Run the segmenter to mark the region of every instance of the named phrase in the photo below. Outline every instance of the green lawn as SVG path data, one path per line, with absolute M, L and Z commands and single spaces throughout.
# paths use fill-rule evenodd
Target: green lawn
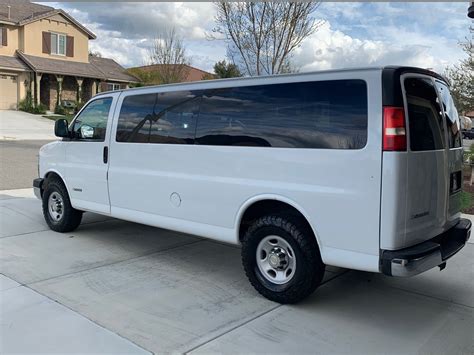
M 74 117 L 74 115 L 72 114 L 68 114 L 66 115 L 43 115 L 43 117 L 50 119 L 55 121 L 59 119 L 65 119 L 70 123 Z

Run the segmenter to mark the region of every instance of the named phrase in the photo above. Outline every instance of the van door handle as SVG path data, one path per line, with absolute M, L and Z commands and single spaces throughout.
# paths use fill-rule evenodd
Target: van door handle
M 104 146 L 103 151 L 103 161 L 106 165 L 108 161 L 108 147 L 106 146 Z

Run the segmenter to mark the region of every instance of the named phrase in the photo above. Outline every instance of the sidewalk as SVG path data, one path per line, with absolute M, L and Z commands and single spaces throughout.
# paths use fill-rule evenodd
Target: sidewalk
M 30 353 L 102 353 L 151 354 L 129 341 L 100 326 L 77 313 L 46 297 L 0 274 L 1 335 L 0 348 L 0 353 L 4 354 L 13 352 Z
M 20 111 L 4 110 L 0 110 L 0 140 L 56 140 L 57 138 L 54 134 L 54 121 L 44 118 L 39 115 L 35 115 Z
M 171 353 L 330 353 L 391 354 L 408 353 L 453 354 L 472 353 L 474 346 L 472 331 L 474 327 L 474 249 L 473 240 L 440 271 L 435 269 L 409 279 L 391 278 L 376 274 L 352 271 L 329 267 L 322 286 L 308 299 L 297 305 L 278 305 L 259 296 L 249 284 L 241 268 L 239 248 L 173 232 L 86 213 L 83 223 L 77 231 L 65 234 L 51 232 L 44 223 L 39 200 L 34 199 L 31 189 L 0 191 L 0 274 L 1 288 L 0 301 L 1 325 L 0 334 L 1 352 L 53 352 Z

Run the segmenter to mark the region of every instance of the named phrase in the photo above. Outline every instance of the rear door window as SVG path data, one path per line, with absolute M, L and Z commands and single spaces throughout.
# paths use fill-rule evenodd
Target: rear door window
M 445 145 L 445 136 L 443 119 L 436 90 L 432 81 L 426 78 L 405 78 L 404 83 L 408 113 L 410 144 L 411 151 L 426 151 L 444 149 Z
M 436 80 L 436 86 L 440 94 L 441 99 L 443 106 L 443 110 L 445 114 L 447 130 L 448 130 L 448 139 L 450 148 L 457 148 L 462 146 L 461 137 L 461 133 L 460 120 L 453 100 L 448 87 L 446 84 Z

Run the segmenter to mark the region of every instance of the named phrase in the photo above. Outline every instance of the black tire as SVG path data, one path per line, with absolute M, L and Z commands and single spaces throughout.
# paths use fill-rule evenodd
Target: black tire
M 75 210 L 71 205 L 67 190 L 63 182 L 58 177 L 53 177 L 46 180 L 42 197 L 42 204 L 43 214 L 46 222 L 51 229 L 57 232 L 70 232 L 76 229 L 81 223 L 83 211 Z M 58 220 L 53 219 L 48 210 L 48 205 L 49 197 L 54 193 L 59 194 L 62 199 L 62 217 Z
M 312 232 L 297 218 L 286 216 L 268 215 L 255 220 L 251 225 L 245 234 L 242 241 L 242 262 L 247 276 L 250 282 L 259 293 L 268 299 L 279 303 L 286 304 L 296 303 L 302 300 L 311 294 L 320 284 L 324 275 L 325 270 L 325 266 L 321 259 L 319 248 Z M 292 248 L 296 258 L 296 266 L 294 274 L 288 282 L 283 284 L 276 284 L 268 280 L 262 273 L 257 265 L 257 248 L 262 239 L 271 235 L 275 235 L 284 239 Z

